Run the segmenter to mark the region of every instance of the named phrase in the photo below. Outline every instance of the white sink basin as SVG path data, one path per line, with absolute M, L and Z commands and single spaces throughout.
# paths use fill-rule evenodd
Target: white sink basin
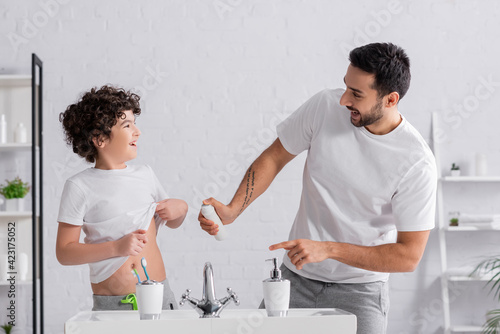
M 223 310 L 220 318 L 200 319 L 198 314 L 192 309 L 182 309 L 184 310 L 163 311 L 160 320 L 140 320 L 138 311 L 102 311 L 94 312 L 90 311 L 80 312 L 65 323 L 65 334 L 108 333 L 132 334 L 143 333 L 154 334 L 158 333 L 195 334 L 203 334 L 207 333 L 222 334 L 245 333 L 252 334 L 275 333 L 279 332 L 288 333 L 308 333 L 313 329 L 315 334 L 330 333 L 335 329 L 335 333 L 344 334 L 356 334 L 356 318 L 353 314 L 337 309 L 290 309 L 287 318 L 273 318 L 267 317 L 265 310 L 257 309 L 231 309 Z

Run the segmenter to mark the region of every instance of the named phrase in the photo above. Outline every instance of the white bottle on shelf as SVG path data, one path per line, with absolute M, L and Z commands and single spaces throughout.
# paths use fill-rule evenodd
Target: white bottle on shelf
M 29 267 L 28 265 L 29 259 L 28 261 L 28 256 L 26 253 L 22 252 L 19 255 L 18 274 L 19 272 L 20 280 L 22 281 L 26 281 Z
M 486 155 L 481 153 L 476 153 L 476 176 L 487 176 L 488 171 L 488 167 Z
M 4 281 L 5 283 L 9 277 L 9 275 L 7 274 L 9 271 L 9 267 L 8 258 L 7 254 L 3 253 L 4 254 L 0 254 L 0 281 Z
M 15 131 L 15 142 L 18 143 L 26 143 L 27 141 L 27 130 L 23 123 L 18 123 L 18 124 Z
M 0 144 L 6 144 L 7 142 L 7 124 L 5 114 L 2 114 L 0 117 Z

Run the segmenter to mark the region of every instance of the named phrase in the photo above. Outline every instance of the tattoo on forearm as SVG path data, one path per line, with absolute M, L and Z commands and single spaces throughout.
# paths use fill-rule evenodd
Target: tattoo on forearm
M 241 208 L 238 214 L 239 216 L 243 211 L 244 209 L 250 202 L 253 194 L 255 182 L 255 172 L 253 169 L 253 163 L 249 168 L 246 174 L 246 186 L 245 197 Z

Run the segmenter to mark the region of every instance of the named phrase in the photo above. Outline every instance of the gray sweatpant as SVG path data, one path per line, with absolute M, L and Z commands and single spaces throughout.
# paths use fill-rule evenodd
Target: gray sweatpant
M 92 311 L 124 310 L 133 310 L 133 305 L 128 303 L 121 303 L 121 300 L 126 296 L 113 296 L 93 295 L 93 306 Z M 169 310 L 178 309 L 177 303 L 174 295 L 169 286 L 168 279 L 166 279 L 162 282 L 164 286 L 163 301 L 162 310 Z
M 338 308 L 354 314 L 357 318 L 357 334 L 386 334 L 387 320 L 389 306 L 389 295 L 388 282 L 352 283 L 348 284 L 330 283 L 309 279 L 301 276 L 289 270 L 285 265 L 281 265 L 282 274 L 283 278 L 290 280 L 291 284 L 290 303 L 290 308 Z M 265 307 L 262 301 L 260 308 Z

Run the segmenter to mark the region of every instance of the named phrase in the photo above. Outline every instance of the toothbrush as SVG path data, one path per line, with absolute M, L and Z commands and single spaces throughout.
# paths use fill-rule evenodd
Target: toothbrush
M 141 260 L 141 264 L 142 266 L 147 279 L 148 282 L 150 280 L 146 269 L 147 263 L 145 258 L 143 257 Z
M 138 281 L 138 283 L 141 283 L 139 274 L 138 274 L 136 269 L 135 268 L 131 271 L 133 275 L 137 277 Z

